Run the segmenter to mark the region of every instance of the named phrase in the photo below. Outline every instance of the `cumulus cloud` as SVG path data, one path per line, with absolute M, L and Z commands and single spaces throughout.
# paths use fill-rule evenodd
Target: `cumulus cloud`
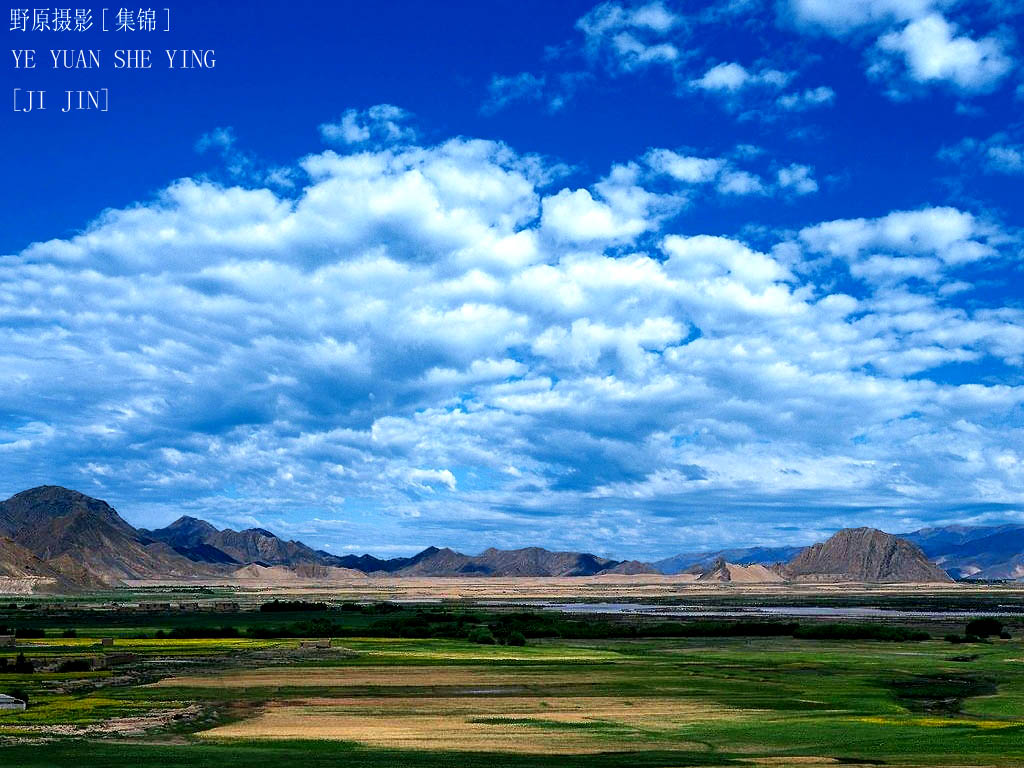
M 920 18 L 935 8 L 949 4 L 932 0 L 844 0 L 844 2 L 831 2 L 827 0 L 791 0 L 788 8 L 798 23 L 816 27 L 833 34 L 842 35 L 865 26 L 881 25 Z
M 388 104 L 379 104 L 364 110 L 348 109 L 337 122 L 320 124 L 319 130 L 324 141 L 332 144 L 357 145 L 370 142 L 383 143 L 409 142 L 416 139 L 415 129 L 408 125 L 411 115 L 401 108 Z
M 1017 175 L 1024 174 L 1024 142 L 1013 136 L 1008 132 L 1001 132 L 982 140 L 968 137 L 953 145 L 941 148 L 937 155 L 939 159 L 966 168 L 970 174 L 979 169 L 988 174 Z
M 1012 69 L 1014 63 L 1004 35 L 995 33 L 978 38 L 961 31 L 957 24 L 943 14 L 953 3 L 940 0 L 853 0 L 849 2 L 833 3 L 822 0 L 790 0 L 787 10 L 798 26 L 849 39 L 855 45 L 864 37 L 878 36 L 869 56 L 870 64 L 868 73 L 885 84 L 887 93 L 894 98 L 905 98 L 908 94 L 902 80 L 917 84 L 947 84 L 965 93 L 987 92 L 996 87 Z
M 739 160 L 746 161 L 760 154 L 754 147 L 736 147 L 729 157 L 702 157 L 660 148 L 650 150 L 643 159 L 654 174 L 663 175 L 692 188 L 711 187 L 720 195 L 726 197 L 775 194 L 780 191 L 801 195 L 813 193 L 819 189 L 813 177 L 813 168 L 805 165 L 793 164 L 773 170 L 778 184 L 768 182 L 758 173 L 737 166 Z
M 801 111 L 832 104 L 836 98 L 833 89 L 826 86 L 820 86 L 815 88 L 806 89 L 803 91 L 779 96 L 776 103 L 779 107 L 786 111 Z
M 751 72 L 738 63 L 730 62 L 719 64 L 709 69 L 699 78 L 689 81 L 692 87 L 708 91 L 734 93 L 743 89 L 758 86 L 782 87 L 789 81 L 790 76 L 778 70 L 772 69 L 765 69 L 755 72 Z
M 741 161 L 666 149 L 617 164 L 592 182 L 553 190 L 550 165 L 497 142 L 458 138 L 427 146 L 375 143 L 371 129 L 294 167 L 302 186 L 286 197 L 269 188 L 183 178 L 149 201 L 104 213 L 76 236 L 42 242 L 0 260 L 0 448 L 5 489 L 56 481 L 110 499 L 136 522 L 163 523 L 184 512 L 284 526 L 335 550 L 450 543 L 467 549 L 535 543 L 645 556 L 681 549 L 684 536 L 724 541 L 779 536 L 763 511 L 785 505 L 789 519 L 810 527 L 861 522 L 894 507 L 926 520 L 965 500 L 1020 505 L 1024 481 L 1008 454 L 1024 444 L 1013 419 L 1024 399 L 1021 386 L 991 382 L 967 367 L 955 380 L 943 379 L 942 367 L 995 359 L 1007 366 L 1023 365 L 1024 317 L 1019 309 L 978 300 L 956 303 L 984 266 L 1004 258 L 1005 232 L 969 210 L 930 208 L 823 222 L 758 245 L 673 223 L 685 192 L 727 184 Z M 792 190 L 813 176 L 790 164 L 757 178 Z
M 877 47 L 884 54 L 895 54 L 903 58 L 908 76 L 911 80 L 922 83 L 941 81 L 948 82 L 965 91 L 989 91 L 1012 69 L 1012 59 L 1005 53 L 1002 41 L 992 36 L 977 40 L 957 33 L 957 27 L 939 14 L 934 13 L 912 21 L 900 30 L 888 33 L 879 38 Z
M 233 127 L 219 127 L 201 135 L 194 145 L 195 151 L 201 155 L 212 153 L 219 157 L 223 167 L 206 175 L 210 177 L 225 176 L 233 182 L 264 184 L 277 189 L 286 189 L 294 186 L 295 181 L 293 169 L 279 166 L 269 166 L 256 155 L 241 148 Z
M 584 35 L 586 48 L 590 56 L 605 58 L 613 68 L 628 72 L 659 65 L 672 65 L 681 58 L 680 50 L 673 44 L 664 40 L 667 34 L 681 23 L 682 19 L 660 2 L 653 2 L 631 8 L 617 2 L 607 2 L 597 6 L 578 20 L 576 26 Z
M 811 168 L 805 165 L 793 164 L 787 167 L 779 169 L 777 175 L 779 186 L 785 190 L 790 190 L 799 196 L 813 193 L 818 190 L 818 185 L 813 177 Z

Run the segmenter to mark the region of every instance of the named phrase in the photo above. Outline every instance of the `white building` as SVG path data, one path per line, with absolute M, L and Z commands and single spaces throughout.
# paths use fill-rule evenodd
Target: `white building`
M 0 712 L 9 711 L 16 711 L 25 710 L 26 706 L 26 703 L 18 699 L 6 695 L 0 694 Z

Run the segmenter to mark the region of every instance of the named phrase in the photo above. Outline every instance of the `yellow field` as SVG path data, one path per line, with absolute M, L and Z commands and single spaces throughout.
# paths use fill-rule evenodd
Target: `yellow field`
M 146 580 L 126 582 L 129 586 L 143 588 L 205 585 L 238 589 L 233 598 L 245 604 L 259 602 L 268 596 L 397 601 L 536 600 L 598 599 L 640 600 L 664 597 L 694 597 L 713 594 L 819 596 L 831 594 L 877 596 L 919 593 L 923 585 L 907 584 L 836 584 L 718 583 L 696 582 L 693 574 L 662 575 L 657 574 L 620 575 L 620 574 L 581 577 L 411 577 L 369 576 L 279 584 L 250 579 Z M 983 593 L 992 587 L 960 583 L 927 585 L 928 593 L 935 595 L 947 594 Z M 1000 586 L 1001 593 L 1014 598 L 1024 597 L 1024 584 Z
M 655 742 L 673 749 L 701 749 L 701 745 L 675 737 L 672 732 L 684 725 L 723 718 L 735 721 L 756 717 L 759 712 L 676 698 L 553 697 L 462 696 L 450 697 L 310 699 L 300 703 L 272 704 L 256 717 L 198 734 L 211 739 L 312 739 L 354 741 L 368 746 L 422 750 L 499 751 L 555 754 L 592 753 L 610 750 L 647 749 Z
M 376 686 L 386 687 L 473 686 L 499 687 L 508 686 L 584 684 L 608 679 L 609 671 L 591 669 L 558 671 L 476 666 L 447 666 L 356 666 L 321 668 L 280 667 L 233 671 L 218 675 L 175 676 L 153 683 L 150 687 L 229 688 L 327 687 L 334 688 Z

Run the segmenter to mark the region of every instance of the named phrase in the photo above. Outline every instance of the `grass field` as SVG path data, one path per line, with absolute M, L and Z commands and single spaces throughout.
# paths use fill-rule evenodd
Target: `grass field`
M 0 765 L 25 766 L 208 766 L 222 768 L 297 761 L 305 768 L 324 766 L 576 766 L 801 765 L 1016 766 L 1024 765 L 1024 644 L 1016 639 L 956 645 L 937 639 L 915 642 L 816 640 L 779 636 L 575 640 L 532 638 L 526 646 L 484 645 L 448 638 L 342 637 L 328 650 L 304 651 L 295 638 L 117 639 L 116 650 L 136 654 L 133 663 L 109 670 L 73 673 L 0 674 L 0 692 L 17 688 L 29 694 L 31 705 L 24 713 L 0 714 Z M 30 657 L 97 653 L 95 639 L 50 636 L 23 640 L 18 650 Z

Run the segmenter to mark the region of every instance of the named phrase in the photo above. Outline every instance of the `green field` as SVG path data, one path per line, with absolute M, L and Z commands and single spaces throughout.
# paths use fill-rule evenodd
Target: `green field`
M 30 674 L 0 673 L 0 692 L 21 691 L 31 700 L 28 711 L 0 715 L 0 765 L 25 766 L 247 766 L 290 760 L 309 766 L 623 766 L 879 764 L 921 766 L 1018 766 L 1024 763 L 1024 645 L 1017 638 L 954 645 L 940 638 L 911 642 L 803 639 L 795 636 L 606 637 L 583 639 L 530 637 L 525 646 L 478 643 L 451 637 L 357 637 L 355 629 L 382 630 L 371 614 L 337 611 L 324 614 L 345 630 L 329 650 L 299 648 L 299 638 L 141 638 L 199 620 L 192 617 L 120 617 L 98 614 L 30 618 L 35 629 L 48 625 L 46 637 L 19 639 L 19 648 L 0 651 L 6 660 L 21 652 L 40 668 Z M 99 671 L 57 672 L 53 666 L 62 660 L 102 656 L 95 638 L 117 634 L 113 651 L 133 654 L 127 662 Z M 249 613 L 204 618 L 221 626 L 291 626 L 312 619 L 312 613 L 270 617 Z M 387 627 L 438 632 L 461 624 L 436 622 L 437 612 L 405 609 Z M 499 631 L 503 617 L 477 611 L 469 616 Z M 79 637 L 59 637 L 71 622 Z M 15 614 L 22 627 L 30 620 Z

